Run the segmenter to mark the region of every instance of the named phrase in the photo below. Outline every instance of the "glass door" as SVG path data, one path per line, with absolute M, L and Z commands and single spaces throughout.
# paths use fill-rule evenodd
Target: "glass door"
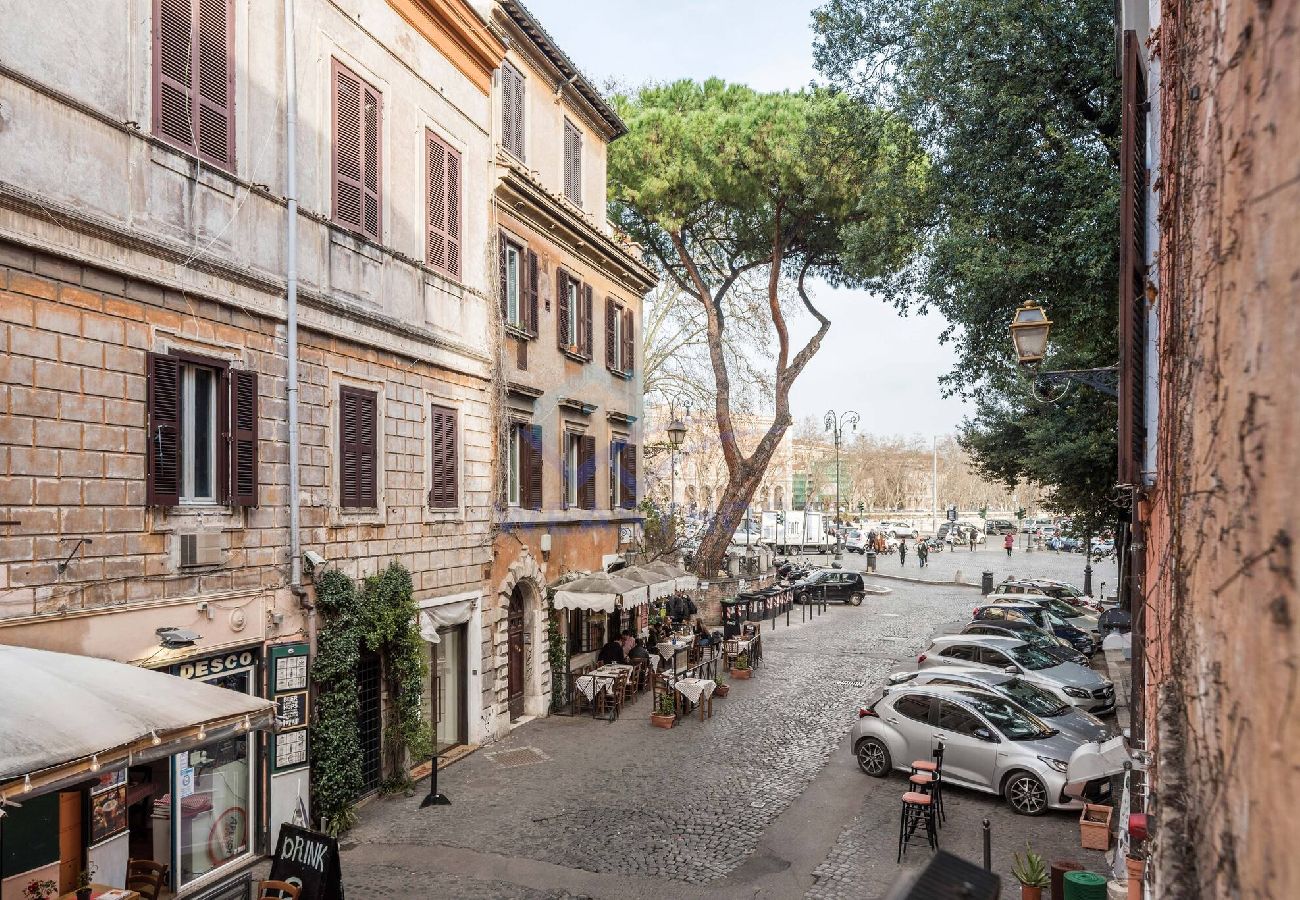
M 468 706 L 466 670 L 467 625 L 461 624 L 438 629 L 439 642 L 431 645 L 433 658 L 431 668 L 433 683 L 431 693 L 434 700 L 434 714 L 437 752 L 442 753 L 453 747 L 467 742 L 467 716 Z

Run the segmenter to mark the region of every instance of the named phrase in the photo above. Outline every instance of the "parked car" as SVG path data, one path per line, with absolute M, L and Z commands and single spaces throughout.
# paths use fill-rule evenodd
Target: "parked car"
M 870 706 L 861 708 L 851 735 L 851 746 L 861 769 L 868 775 L 882 778 L 895 769 L 908 771 L 913 760 L 930 758 L 935 740 L 943 740 L 944 748 L 944 782 L 1002 796 L 1016 813 L 1035 817 L 1050 809 L 1079 809 L 1083 803 L 1062 793 L 1067 780 L 1070 756 L 1079 743 L 1001 696 L 982 690 L 918 686 L 883 695 Z
M 1096 639 L 1093 635 L 1063 621 L 1041 606 L 1026 598 L 1022 600 L 1003 600 L 976 607 L 973 612 L 972 619 L 1003 620 L 1007 619 L 1031 622 L 1049 634 L 1064 638 L 1078 652 L 1091 656 L 1098 648 Z
M 1064 662 L 1073 662 L 1088 665 L 1088 657 L 1076 650 L 1065 639 L 1050 635 L 1029 622 L 1008 620 L 997 621 L 989 620 L 976 620 L 963 627 L 961 634 L 981 634 L 1016 638 L 1052 654 Z
M 1114 710 L 1115 696 L 1113 683 L 1086 667 L 1074 663 L 1062 662 L 1022 641 L 1013 638 L 973 635 L 956 635 L 937 637 L 926 650 L 918 656 L 918 669 L 946 665 L 981 667 L 1021 675 L 1028 681 L 1046 689 L 1067 703 L 1097 714 L 1103 714 Z
M 1016 531 L 1016 525 L 1011 521 L 998 519 L 999 520 L 987 520 L 985 524 L 985 531 L 986 535 L 997 535 L 1014 534 Z
M 880 531 L 889 538 L 914 539 L 919 538 L 919 531 L 912 522 L 902 521 L 885 521 L 880 523 Z
M 1104 722 L 1092 714 L 1063 702 L 1049 692 L 1024 680 L 1020 677 L 993 671 L 941 666 L 920 671 L 895 673 L 888 678 L 883 693 L 892 693 L 905 688 L 924 685 L 962 687 L 989 691 L 1005 698 L 1080 743 L 1106 740 L 1118 733 L 1117 728 Z
M 1016 604 L 1031 603 L 1039 606 L 1066 623 L 1087 634 L 1094 636 L 1097 632 L 1097 616 L 1092 612 L 1048 595 L 1030 593 L 1024 594 L 996 593 L 985 597 L 986 603 L 1003 604 Z
M 860 606 L 866 593 L 864 582 L 861 573 L 840 569 L 820 569 L 791 585 L 794 602 L 801 603 L 820 600 L 824 596 L 826 600 Z

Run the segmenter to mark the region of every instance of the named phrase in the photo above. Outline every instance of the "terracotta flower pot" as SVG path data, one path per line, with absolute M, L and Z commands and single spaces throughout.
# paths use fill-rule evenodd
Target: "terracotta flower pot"
M 664 715 L 656 713 L 652 713 L 650 718 L 653 726 L 668 729 L 672 728 L 676 718 L 674 714 Z
M 733 669 L 730 676 L 734 679 L 748 679 L 751 677 L 752 669 Z
M 1042 887 L 1031 886 L 1021 884 L 1021 896 L 1022 900 L 1042 900 L 1043 891 Z
M 715 687 L 714 696 L 721 698 L 725 698 L 728 694 L 730 689 L 728 684 L 720 684 Z
M 1128 880 L 1128 900 L 1142 900 L 1143 892 L 1143 882 L 1145 863 L 1143 859 L 1127 856 L 1126 861 Z

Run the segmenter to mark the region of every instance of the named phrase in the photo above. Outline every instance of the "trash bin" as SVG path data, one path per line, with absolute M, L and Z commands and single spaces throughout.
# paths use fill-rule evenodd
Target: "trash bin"
M 994 585 L 993 580 L 994 577 L 992 572 L 986 570 L 982 572 L 981 586 L 982 594 L 987 596 L 992 593 Z
M 866 551 L 866 571 L 873 573 L 876 571 L 877 559 L 877 553 L 874 551 Z
M 724 638 L 729 639 L 740 636 L 745 618 L 741 604 L 735 599 L 722 599 L 720 603 L 724 630 Z

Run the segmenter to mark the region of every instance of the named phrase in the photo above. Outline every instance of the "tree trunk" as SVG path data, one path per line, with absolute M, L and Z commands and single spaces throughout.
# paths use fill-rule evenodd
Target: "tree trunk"
M 736 530 L 743 518 L 754 493 L 760 483 L 774 449 L 779 443 L 779 438 L 763 453 L 763 445 L 731 476 L 719 500 L 714 519 L 702 540 L 694 562 L 694 572 L 702 578 L 716 578 L 723 563 L 727 549 Z M 778 438 L 787 430 L 783 426 L 778 433 Z

